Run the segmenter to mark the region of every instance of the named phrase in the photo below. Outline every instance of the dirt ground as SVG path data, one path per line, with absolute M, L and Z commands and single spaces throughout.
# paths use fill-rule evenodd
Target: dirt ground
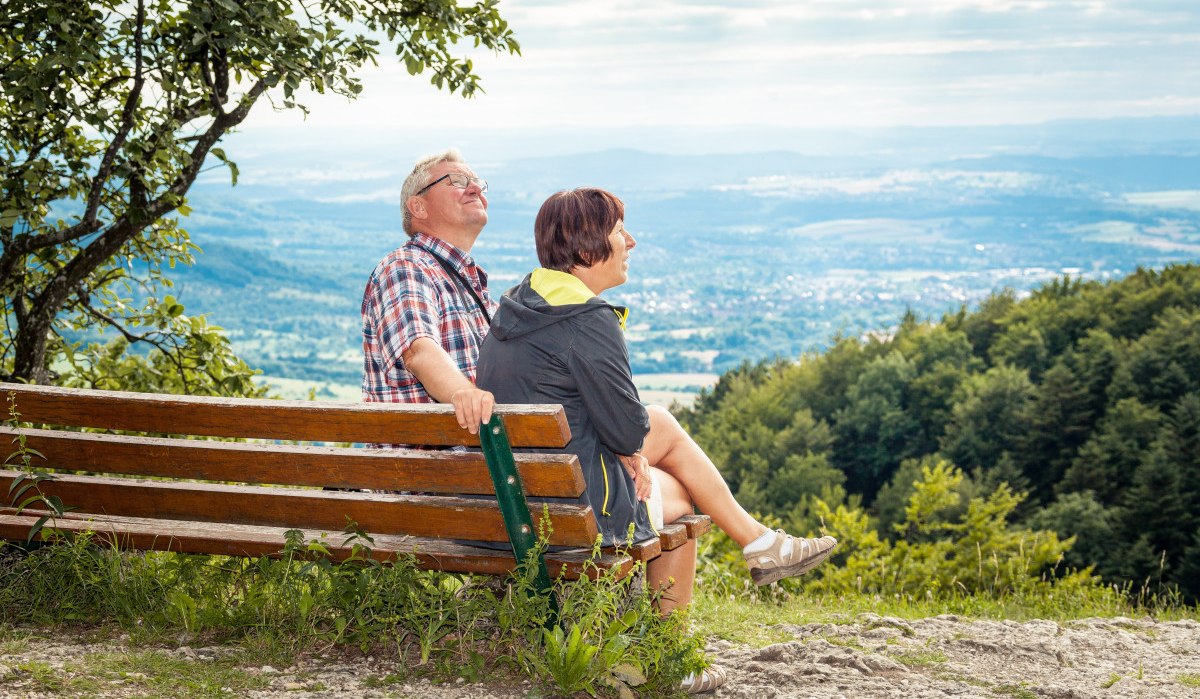
M 946 616 L 910 621 L 865 614 L 849 624 L 819 624 L 779 627 L 795 639 L 756 649 L 715 640 L 708 648 L 717 663 L 728 669 L 729 682 L 710 697 L 747 699 L 963 697 L 1032 699 L 1139 698 L 1200 699 L 1200 621 L 1157 622 L 1119 618 L 1056 622 L 973 621 Z M 426 680 L 386 683 L 378 681 L 397 670 L 386 662 L 369 658 L 355 660 L 310 658 L 288 668 L 256 667 L 249 670 L 268 676 L 269 689 L 247 691 L 242 696 L 258 699 L 429 697 L 435 699 L 495 698 L 512 699 L 549 696 L 529 685 L 504 687 L 465 683 L 432 684 Z M 121 641 L 92 644 L 59 639 L 35 638 L 0 651 L 0 698 L 73 697 L 20 669 L 33 663 L 67 673 L 79 656 L 99 650 L 124 650 Z M 134 678 L 114 678 L 88 691 L 87 696 L 126 699 L 153 695 Z M 200 664 L 223 652 L 222 648 L 171 648 L 170 653 Z

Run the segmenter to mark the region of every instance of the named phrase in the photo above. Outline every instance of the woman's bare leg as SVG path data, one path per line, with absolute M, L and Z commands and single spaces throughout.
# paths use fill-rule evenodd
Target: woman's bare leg
M 740 546 L 744 547 L 766 532 L 767 528 L 749 515 L 735 499 L 728 486 L 712 461 L 686 432 L 670 412 L 659 406 L 647 406 L 650 420 L 650 430 L 643 444 L 642 452 L 651 465 L 670 475 L 682 486 L 691 502 L 707 515 Z
M 695 539 L 689 539 L 686 544 L 670 551 L 665 551 L 647 565 L 647 576 L 650 590 L 663 590 L 659 603 L 659 613 L 665 616 L 677 608 L 687 606 L 692 599 L 696 568 L 697 545 Z M 692 512 L 693 506 L 687 492 L 679 481 L 663 471 L 652 468 L 654 480 L 660 485 L 663 498 L 663 509 L 664 521 L 669 522 Z

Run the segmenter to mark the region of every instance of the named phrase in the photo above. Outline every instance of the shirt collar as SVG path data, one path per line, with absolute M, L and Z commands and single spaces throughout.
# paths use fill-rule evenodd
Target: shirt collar
M 439 238 L 418 231 L 410 240 L 410 244 L 422 248 L 439 256 L 451 263 L 451 265 L 464 271 L 476 266 L 472 256 L 453 245 Z

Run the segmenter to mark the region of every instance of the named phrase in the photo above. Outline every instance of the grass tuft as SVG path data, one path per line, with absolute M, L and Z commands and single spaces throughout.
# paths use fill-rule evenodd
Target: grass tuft
M 1109 677 L 1104 681 L 1100 685 L 1100 687 L 1106 689 L 1111 687 L 1118 683 L 1123 677 L 1116 673 L 1111 673 Z
M 71 675 L 38 665 L 12 670 L 5 681 L 47 692 L 85 693 L 82 681 L 120 681 L 152 695 L 206 696 L 224 687 L 242 695 L 267 683 L 261 674 L 240 666 L 287 665 L 306 650 L 335 648 L 393 658 L 406 672 L 435 680 L 487 680 L 501 684 L 527 678 L 553 692 L 562 689 L 543 649 L 543 631 L 550 611 L 548 598 L 535 594 L 531 577 L 486 578 L 419 570 L 411 559 L 382 566 L 364 545 L 351 560 L 336 564 L 324 556 L 321 542 L 303 542 L 296 532 L 279 558 L 247 559 L 154 552 L 129 552 L 94 544 L 87 536 L 71 537 L 26 553 L 0 547 L 0 628 L 19 625 L 54 629 L 83 623 L 121 630 L 135 647 L 148 644 L 203 646 L 219 645 L 231 652 L 205 664 L 158 652 L 94 657 L 92 669 Z M 574 649 L 593 660 L 573 667 L 574 682 L 589 690 L 622 682 L 649 693 L 677 686 L 681 677 L 705 664 L 700 639 L 690 634 L 686 612 L 659 618 L 649 594 L 635 594 L 631 582 L 596 570 L 598 580 L 559 581 L 556 586 L 563 627 L 576 629 Z M 19 650 L 21 635 L 0 642 Z
M 996 686 L 991 690 L 994 694 L 1012 697 L 1012 699 L 1039 699 L 1038 695 L 1034 692 L 1021 685 L 1015 685 L 1008 684 Z
M 901 652 L 892 655 L 891 657 L 902 664 L 911 667 L 918 667 L 929 666 L 948 662 L 948 657 L 940 650 L 921 650 Z

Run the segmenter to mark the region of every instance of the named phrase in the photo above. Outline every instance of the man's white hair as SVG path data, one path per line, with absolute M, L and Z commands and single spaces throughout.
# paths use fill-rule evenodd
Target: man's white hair
M 415 236 L 416 232 L 412 226 L 412 218 L 407 203 L 420 189 L 428 184 L 429 173 L 432 168 L 441 163 L 446 162 L 460 163 L 465 162 L 457 149 L 451 148 L 441 153 L 427 156 L 417 161 L 412 171 L 405 181 L 401 190 L 402 219 L 403 229 L 409 237 Z

